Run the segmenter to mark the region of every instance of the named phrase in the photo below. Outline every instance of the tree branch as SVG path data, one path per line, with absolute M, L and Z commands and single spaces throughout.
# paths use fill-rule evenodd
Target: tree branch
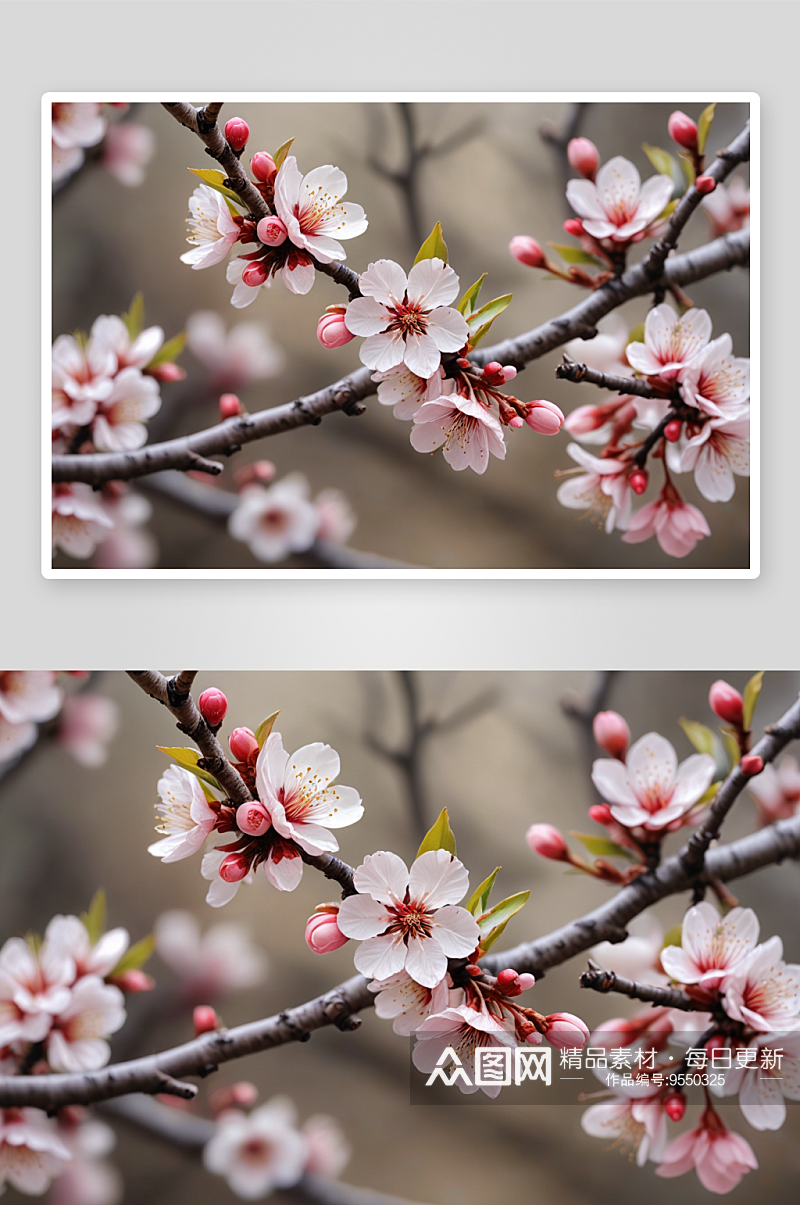
M 638 983 L 605 969 L 590 958 L 587 963 L 589 969 L 581 974 L 579 981 L 581 987 L 603 993 L 614 992 L 661 1007 L 667 1007 L 687 1011 L 709 1012 L 708 1002 L 702 1004 L 692 999 L 682 991 L 668 987 Z
M 564 353 L 563 362 L 555 368 L 556 379 L 563 379 L 575 383 L 590 383 L 608 391 L 650 399 L 669 400 L 664 394 L 654 389 L 648 381 L 637 378 L 628 378 L 607 374 L 591 368 L 586 365 L 577 363 Z

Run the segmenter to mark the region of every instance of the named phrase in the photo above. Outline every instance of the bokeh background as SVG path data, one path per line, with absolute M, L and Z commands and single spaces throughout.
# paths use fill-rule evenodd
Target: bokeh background
M 595 801 L 589 779 L 591 752 L 561 702 L 589 698 L 596 675 L 575 673 L 201 673 L 197 687 L 220 686 L 231 703 L 222 736 L 282 708 L 279 724 L 288 751 L 315 739 L 331 743 L 341 755 L 341 781 L 359 789 L 366 808 L 362 822 L 339 833 L 342 856 L 354 865 L 375 849 L 388 848 L 413 859 L 419 836 L 407 775 L 376 749 L 407 747 L 411 697 L 417 720 L 435 723 L 419 757 L 415 794 L 428 823 L 446 805 L 474 886 L 499 863 L 504 894 L 532 887 L 532 899 L 502 939 L 509 945 L 543 934 L 608 898 L 609 888 L 533 856 L 524 840 L 525 829 L 536 820 L 554 823 L 563 831 L 593 829 L 585 811 Z M 240 922 L 269 957 L 271 971 L 263 986 L 228 998 L 220 1008 L 228 1026 L 307 1000 L 352 974 L 352 945 L 320 958 L 303 943 L 305 920 L 319 901 L 332 898 L 332 887 L 307 868 L 297 892 L 280 895 L 260 879 L 220 912 L 207 907 L 199 857 L 165 866 L 145 852 L 153 833 L 156 782 L 168 762 L 155 746 L 185 743 L 168 714 L 122 674 L 105 674 L 91 685 L 118 702 L 122 722 L 105 767 L 79 768 L 62 750 L 45 741 L 0 782 L 3 870 L 0 891 L 1 938 L 39 929 L 57 912 L 80 912 L 100 885 L 108 892 L 110 924 L 124 924 L 135 938 L 151 930 L 157 915 L 174 906 L 189 909 L 205 927 L 222 919 Z M 544 1109 L 489 1102 L 468 1108 L 411 1106 L 407 1043 L 370 1012 L 357 1033 L 319 1032 L 309 1041 L 225 1066 L 201 1092 L 245 1077 L 259 1085 L 262 1100 L 281 1092 L 293 1096 L 302 1117 L 326 1111 L 338 1117 L 355 1151 L 343 1179 L 435 1205 L 482 1205 L 499 1197 L 548 1205 L 633 1205 L 645 1195 L 655 1205 L 709 1200 L 693 1174 L 669 1183 L 581 1132 L 579 1106 Z M 653 729 L 669 737 L 682 759 L 693 751 L 678 724 L 680 715 L 712 724 L 706 694 L 717 673 L 619 673 L 612 678 L 606 703 L 627 717 L 635 738 Z M 235 1199 L 225 1185 L 180 1154 L 119 1127 L 115 1160 L 124 1173 L 128 1205 L 228 1204 Z M 762 1166 L 734 1191 L 737 1202 L 789 1201 L 800 1170 L 800 1110 L 791 1104 L 786 1126 L 776 1133 L 757 1133 L 731 1108 L 728 1122 L 748 1138 Z M 731 884 L 741 903 L 757 910 L 763 936 L 782 935 L 787 961 L 800 961 L 800 873 L 791 861 Z M 190 1037 L 191 1019 L 170 1007 L 175 981 L 155 956 L 148 967 L 158 980 L 153 994 L 129 998 L 129 1024 L 112 1040 L 117 1058 L 161 1049 Z M 582 958 L 549 972 L 529 998 L 539 1011 L 573 1010 L 593 1025 L 610 1016 L 637 1011 L 634 1003 L 580 991 L 577 980 Z M 800 689 L 800 674 L 769 673 L 756 714 L 756 730 L 780 716 Z M 754 830 L 755 807 L 744 795 L 726 824 L 726 841 Z M 662 902 L 655 911 L 666 929 L 679 922 L 689 900 L 684 896 Z M 741 690 L 750 674 L 725 675 Z
M 416 143 L 438 148 L 421 165 L 416 224 L 399 189 L 374 164 L 396 171 L 405 161 L 404 127 L 397 104 L 241 104 L 225 106 L 223 117 L 241 114 L 252 128 L 246 157 L 259 148 L 274 150 L 292 134 L 301 171 L 333 161 L 347 173 L 349 199 L 363 204 L 371 221 L 368 231 L 345 248 L 356 271 L 382 256 L 410 266 L 423 235 L 440 219 L 463 289 L 486 270 L 485 298 L 513 292 L 516 300 L 491 330 L 490 342 L 527 330 L 575 305 L 582 291 L 518 264 L 507 251 L 510 237 L 528 233 L 540 241 L 569 242 L 561 224 L 568 215 L 561 165 L 538 131 L 544 121 L 561 129 L 571 106 L 559 104 L 413 104 Z M 550 438 L 510 430 L 506 461 L 492 461 L 485 475 L 453 472 L 440 456 L 421 456 L 409 446 L 409 426 L 371 398 L 362 418 L 331 415 L 318 428 L 298 430 L 245 448 L 235 464 L 266 456 L 275 462 L 280 476 L 297 469 L 308 476 L 314 493 L 331 486 L 344 490 L 359 516 L 352 546 L 406 562 L 434 568 L 741 568 L 749 565 L 749 496 L 747 480 L 739 478 L 733 502 L 713 505 L 698 496 L 690 474 L 681 476 L 680 490 L 707 515 L 713 533 L 681 562 L 665 556 L 654 541 L 631 547 L 556 503 L 554 471 L 571 467 L 566 433 Z M 210 166 L 198 140 L 156 104 L 139 104 L 132 117 L 155 131 L 158 147 L 141 188 L 127 189 L 101 169 L 88 167 L 55 198 L 53 228 L 53 335 L 88 327 L 99 313 L 123 313 L 138 290 L 144 292 L 147 324 L 158 323 L 171 335 L 198 309 L 216 310 L 229 323 L 261 321 L 287 354 L 283 374 L 241 392 L 251 412 L 312 392 L 358 366 L 358 340 L 337 351 L 325 351 L 316 340 L 316 322 L 327 305 L 342 302 L 342 290 L 320 275 L 307 297 L 290 296 L 279 282 L 243 313 L 232 308 L 223 264 L 199 273 L 180 263 L 193 178 L 185 168 Z M 256 568 L 262 566 L 220 526 L 152 493 L 161 568 Z M 665 125 L 674 105 L 606 102 L 588 105 L 579 131 L 596 141 L 603 161 L 622 153 L 636 164 L 644 180 L 654 173 L 641 144 L 670 145 Z M 180 360 L 190 373 L 185 383 L 162 386 L 163 410 L 150 422 L 151 440 L 187 433 L 215 422 L 219 411 L 204 368 L 187 351 Z M 739 270 L 692 286 L 694 303 L 711 311 L 715 335 L 730 330 L 736 355 L 749 353 L 749 273 Z M 559 351 L 530 365 L 517 381 L 522 399 L 547 397 L 566 411 L 604 398 L 598 389 L 554 380 Z M 711 133 L 708 151 L 726 145 L 747 120 L 747 105 L 720 104 Z M 700 212 L 680 239 L 682 251 L 707 241 L 709 224 Z M 645 319 L 648 303 L 643 297 L 621 309 L 631 328 Z M 56 567 L 76 564 L 61 556 Z

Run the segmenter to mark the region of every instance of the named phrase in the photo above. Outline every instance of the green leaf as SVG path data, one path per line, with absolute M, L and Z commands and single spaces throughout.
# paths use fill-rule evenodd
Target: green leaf
M 676 946 L 680 947 L 682 944 L 682 925 L 679 924 L 672 927 L 665 933 L 662 946 L 663 949 L 669 946 Z
M 482 937 L 480 943 L 482 949 L 487 952 L 502 935 L 506 927 L 506 921 L 492 930 L 486 937 Z
M 741 757 L 741 753 L 735 735 L 727 729 L 721 728 L 720 732 L 725 750 L 731 769 L 738 765 Z
M 687 187 L 691 187 L 695 181 L 696 175 L 693 163 L 690 156 L 681 151 L 679 158 L 680 165 L 687 183 Z
M 716 739 L 713 730 L 698 722 L 688 720 L 682 717 L 679 723 L 692 745 L 698 752 L 715 756 Z
M 445 807 L 426 835 L 416 855 L 418 857 L 422 854 L 433 850 L 444 849 L 452 855 L 456 855 L 456 842 L 450 826 L 448 812 Z
M 436 258 L 442 259 L 444 263 L 448 263 L 448 252 L 446 244 L 443 238 L 441 223 L 437 222 L 428 238 L 424 241 L 413 263 L 416 264 L 425 259 Z
M 673 156 L 668 152 L 659 147 L 645 143 L 643 143 L 642 148 L 649 161 L 658 173 L 671 177 L 675 176 L 677 168 L 677 163 Z
M 495 928 L 501 925 L 505 925 L 512 917 L 522 909 L 527 902 L 531 893 L 529 889 L 511 896 L 497 904 L 488 912 L 477 918 L 478 925 L 481 933 L 481 945 L 485 948 L 484 936 L 492 933 Z
M 492 322 L 507 309 L 513 298 L 513 293 L 496 298 L 487 303 L 480 309 L 474 312 L 466 319 L 470 332 L 476 332 L 486 324 Z
M 634 342 L 643 342 L 644 340 L 645 328 L 644 323 L 639 323 L 629 331 L 626 347 L 627 346 Z
M 493 320 L 492 320 L 479 328 L 474 334 L 470 334 L 469 342 L 471 347 L 474 349 L 486 336 L 489 332 L 493 324 Z
M 580 840 L 589 853 L 597 857 L 622 857 L 629 860 L 636 860 L 633 851 L 605 838 L 599 837 L 570 830 L 570 834 Z
M 277 718 L 281 711 L 279 710 L 272 714 L 259 724 L 254 734 L 258 742 L 260 748 L 262 748 L 270 734 Z
M 697 144 L 699 153 L 703 155 L 714 116 L 716 101 L 705 108 L 701 114 L 698 123 L 698 133 Z
M 111 972 L 111 976 L 116 976 L 128 971 L 140 969 L 149 959 L 155 949 L 155 939 L 153 935 L 148 935 L 137 942 L 127 950 L 119 962 Z
M 170 339 L 164 344 L 149 363 L 147 367 L 152 368 L 162 364 L 174 362 L 181 353 L 186 343 L 186 337 L 185 333 L 181 332 Z
M 105 893 L 103 889 L 99 889 L 95 894 L 92 900 L 88 912 L 81 914 L 81 919 L 88 933 L 92 945 L 96 944 L 105 932 L 107 914 Z
M 694 806 L 706 805 L 712 802 L 716 796 L 721 785 L 721 779 L 711 784 Z
M 556 250 L 564 261 L 571 264 L 585 264 L 600 267 L 604 266 L 600 259 L 586 252 L 582 249 L 569 245 L 562 245 L 551 242 L 548 242 L 548 246 Z
M 497 874 L 501 868 L 498 865 L 489 877 L 484 880 L 475 890 L 466 905 L 467 910 L 474 916 L 482 915 L 487 909 L 490 896 Z
M 225 176 L 221 171 L 214 169 L 195 169 L 189 168 L 188 170 L 197 176 L 210 187 L 221 194 L 228 200 L 241 207 L 243 203 L 241 199 L 236 193 L 229 189 L 224 184 Z M 237 214 L 241 211 L 237 210 Z
M 678 203 L 678 199 L 672 199 L 668 203 L 658 216 L 658 221 L 664 221 L 670 217 L 677 207 Z
M 745 688 L 743 696 L 744 707 L 743 710 L 743 724 L 746 731 L 751 728 L 753 716 L 758 702 L 763 683 L 764 671 L 760 671 L 753 676 L 748 682 Z
M 483 273 L 481 277 L 467 290 L 458 305 L 458 310 L 463 316 L 468 318 L 474 311 L 482 285 L 487 273 Z
M 220 790 L 222 789 L 216 779 L 206 771 L 197 765 L 201 755 L 197 749 L 174 747 L 156 747 L 174 761 L 204 782 Z
M 293 136 L 281 145 L 273 157 L 277 168 L 280 168 L 285 160 L 296 136 Z
M 143 326 L 144 312 L 143 296 L 141 292 L 137 292 L 131 303 L 129 311 L 121 316 L 128 332 L 131 342 L 135 340 L 141 332 Z

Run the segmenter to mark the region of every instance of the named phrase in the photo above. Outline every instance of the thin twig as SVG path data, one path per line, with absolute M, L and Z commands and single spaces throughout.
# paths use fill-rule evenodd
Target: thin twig
M 593 960 L 588 959 L 588 970 L 581 974 L 579 981 L 581 987 L 603 993 L 614 992 L 661 1007 L 675 1008 L 684 1011 L 698 1011 L 708 1013 L 709 1003 L 699 1003 L 678 989 L 662 986 L 640 983 L 626 978 L 602 967 Z
M 585 382 L 616 393 L 664 401 L 670 400 L 663 393 L 656 390 L 645 380 L 637 378 L 628 378 L 604 373 L 574 361 L 565 352 L 563 362 L 555 368 L 556 379 L 563 379 L 575 383 Z

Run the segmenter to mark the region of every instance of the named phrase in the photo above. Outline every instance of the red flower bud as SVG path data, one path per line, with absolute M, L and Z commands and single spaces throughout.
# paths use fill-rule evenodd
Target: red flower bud
M 634 493 L 641 496 L 646 490 L 648 485 L 649 477 L 647 471 L 639 468 L 634 470 L 629 477 L 629 484 Z
M 674 1092 L 669 1094 L 664 1098 L 663 1105 L 665 1111 L 670 1119 L 675 1122 L 679 1122 L 684 1117 L 686 1106 L 686 1098 L 681 1092 Z
M 238 882 L 245 878 L 249 871 L 250 867 L 249 859 L 240 853 L 230 853 L 222 862 L 219 868 L 219 875 L 225 882 L 232 883 Z
M 716 716 L 735 727 L 740 727 L 743 723 L 744 704 L 741 694 L 729 684 L 723 680 L 713 682 L 709 692 L 709 705 Z
M 613 757 L 621 760 L 624 756 L 630 741 L 630 729 L 622 716 L 613 711 L 605 711 L 596 714 L 593 721 L 593 732 L 594 738 L 599 747 Z
M 233 150 L 238 152 L 244 149 L 250 136 L 250 130 L 248 124 L 242 119 L 238 117 L 234 117 L 227 122 L 224 129 L 226 139 Z
M 520 235 L 513 238 L 509 244 L 509 252 L 521 263 L 534 268 L 544 267 L 545 255 L 541 247 L 536 240 L 529 236 Z
M 574 237 L 581 237 L 584 233 L 583 223 L 578 219 L 567 219 L 563 224 L 563 228 L 566 233 Z
M 589 808 L 589 817 L 594 821 L 603 825 L 607 825 L 613 820 L 610 807 L 604 803 L 599 805 L 594 805 Z
M 222 723 L 228 708 L 228 701 L 224 693 L 216 688 L 208 688 L 198 697 L 198 707 L 203 718 L 210 727 L 217 728 Z
M 698 192 L 702 194 L 708 194 L 714 191 L 716 187 L 716 182 L 712 177 L 704 175 L 696 177 L 695 186 Z
M 599 162 L 599 152 L 593 142 L 585 137 L 571 139 L 567 146 L 567 156 L 570 166 L 576 171 L 589 180 L 594 180 Z
M 276 174 L 278 169 L 272 156 L 266 152 L 257 152 L 251 160 L 251 170 L 256 179 L 264 183 L 271 181 Z
M 671 443 L 677 442 L 680 438 L 682 430 L 682 422 L 676 419 L 669 422 L 664 429 L 664 437 Z
M 238 762 L 247 762 L 257 756 L 259 751 L 258 742 L 253 732 L 247 728 L 236 728 L 229 737 L 229 747 L 232 755 Z
M 230 393 L 221 395 L 219 402 L 220 410 L 220 416 L 223 421 L 230 418 L 240 416 L 243 412 L 243 407 L 237 395 Z
M 263 218 L 258 222 L 256 230 L 259 240 L 267 246 L 274 247 L 280 246 L 286 241 L 288 234 L 285 224 L 279 216 L 268 216 Z
M 748 754 L 741 758 L 740 766 L 743 773 L 748 776 L 755 776 L 761 773 L 764 768 L 764 761 L 760 756 L 753 754 Z
M 694 121 L 681 111 L 674 111 L 668 121 L 668 131 L 672 139 L 679 145 L 690 151 L 697 151 L 698 128 Z
M 108 981 L 125 993 L 132 994 L 152 990 L 155 986 L 155 980 L 149 975 L 140 969 L 131 969 L 116 976 L 110 977 Z
M 551 1045 L 558 1049 L 571 1049 L 578 1048 L 582 1049 L 589 1037 L 589 1030 L 583 1021 L 575 1015 L 568 1013 L 556 1013 L 545 1018 L 547 1027 L 546 1036 Z
M 203 1034 L 216 1031 L 222 1026 L 213 1007 L 206 1005 L 199 1005 L 194 1008 L 193 1013 L 193 1018 L 195 1037 L 199 1037 Z
M 264 283 L 268 276 L 268 271 L 264 263 L 259 260 L 248 262 L 242 273 L 242 282 L 249 287 L 258 287 Z
M 496 977 L 498 985 L 502 987 L 508 986 L 516 982 L 518 978 L 517 972 L 510 968 L 501 970 Z
M 569 861 L 569 852 L 565 840 L 559 831 L 552 825 L 539 823 L 529 827 L 526 834 L 526 839 L 530 848 L 541 856 L 552 860 Z

